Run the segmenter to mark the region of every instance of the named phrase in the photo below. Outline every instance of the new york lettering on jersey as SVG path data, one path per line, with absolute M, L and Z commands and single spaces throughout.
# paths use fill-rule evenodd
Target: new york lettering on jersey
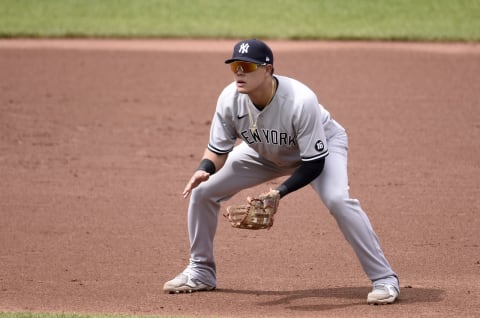
M 285 146 L 297 146 L 296 136 L 289 135 L 288 133 L 279 131 L 274 129 L 247 129 L 240 132 L 243 140 L 248 144 L 262 143 L 274 145 Z

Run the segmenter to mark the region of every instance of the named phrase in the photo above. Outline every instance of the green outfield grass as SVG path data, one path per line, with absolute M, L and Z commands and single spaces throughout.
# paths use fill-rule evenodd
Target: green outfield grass
M 121 37 L 233 38 L 256 37 L 274 39 L 317 39 L 447 41 L 480 41 L 480 0 L 261 0 L 226 1 L 222 0 L 30 0 L 0 0 L 0 37 Z

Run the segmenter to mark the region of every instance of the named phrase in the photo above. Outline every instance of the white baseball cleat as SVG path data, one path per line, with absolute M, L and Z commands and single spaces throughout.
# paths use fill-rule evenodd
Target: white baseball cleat
M 391 304 L 395 302 L 399 295 L 399 291 L 392 285 L 388 284 L 377 284 L 373 286 L 372 291 L 368 294 L 367 301 L 368 304 L 376 305 Z
M 165 293 L 175 294 L 176 293 L 190 293 L 198 291 L 207 291 L 214 290 L 216 286 L 210 286 L 203 283 L 197 279 L 191 277 L 189 274 L 181 273 L 173 279 L 165 283 L 163 289 Z

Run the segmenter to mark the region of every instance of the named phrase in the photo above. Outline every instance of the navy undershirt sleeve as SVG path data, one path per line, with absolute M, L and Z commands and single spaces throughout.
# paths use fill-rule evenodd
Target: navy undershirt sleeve
M 280 185 L 277 189 L 280 193 L 281 198 L 282 197 L 305 186 L 311 182 L 317 177 L 318 177 L 323 170 L 325 162 L 325 158 L 321 158 L 321 159 L 313 161 L 306 162 L 302 162 L 302 163 L 287 180 Z

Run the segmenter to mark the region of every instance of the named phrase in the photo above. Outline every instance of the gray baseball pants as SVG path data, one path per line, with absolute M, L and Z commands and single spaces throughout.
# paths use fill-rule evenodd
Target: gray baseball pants
M 284 169 L 263 158 L 245 143 L 241 143 L 230 153 L 224 167 L 192 191 L 188 211 L 188 228 L 190 243 L 190 262 L 185 271 L 195 278 L 210 286 L 217 286 L 213 243 L 217 225 L 221 202 L 228 199 L 241 190 L 258 185 L 275 178 L 291 174 L 294 169 Z M 348 139 L 345 130 L 332 119 L 325 129 L 329 151 L 322 174 L 313 181 L 311 185 L 335 219 L 342 233 L 355 252 L 364 271 L 369 279 L 373 282 L 391 283 L 398 288 L 397 274 L 393 271 L 380 246 L 379 241 L 366 214 L 362 209 L 359 201 L 350 197 L 347 170 Z

